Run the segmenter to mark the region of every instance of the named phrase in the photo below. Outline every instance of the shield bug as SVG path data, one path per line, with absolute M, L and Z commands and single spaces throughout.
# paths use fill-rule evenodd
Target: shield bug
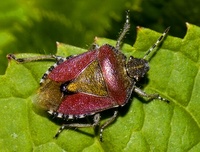
M 47 55 L 29 58 L 16 58 L 13 54 L 9 54 L 8 58 L 16 60 L 18 62 L 27 62 L 50 59 L 55 59 L 57 62 L 46 71 L 42 77 L 39 90 L 36 98 L 34 102 L 39 106 L 55 117 L 66 120 L 66 124 L 63 124 L 55 136 L 56 137 L 66 128 L 94 127 L 100 124 L 100 113 L 105 110 L 114 109 L 114 113 L 112 117 L 107 120 L 100 128 L 99 136 L 101 141 L 104 128 L 113 122 L 117 117 L 118 111 L 118 107 L 123 107 L 128 101 L 133 91 L 142 97 L 146 97 L 152 99 L 156 99 L 168 101 L 157 94 L 147 94 L 135 85 L 149 70 L 149 65 L 147 60 L 145 59 L 150 52 L 163 40 L 170 28 L 167 28 L 152 47 L 146 53 L 143 58 L 134 58 L 132 55 L 127 61 L 127 57 L 120 51 L 120 45 L 125 35 L 130 28 L 129 15 L 127 14 L 125 23 L 115 47 L 108 44 L 103 45 L 99 47 L 97 45 L 92 49 L 82 54 L 68 57 L 63 57 L 52 55 Z M 92 115 L 93 119 L 93 123 L 76 123 L 68 120 L 78 119 L 78 120 Z

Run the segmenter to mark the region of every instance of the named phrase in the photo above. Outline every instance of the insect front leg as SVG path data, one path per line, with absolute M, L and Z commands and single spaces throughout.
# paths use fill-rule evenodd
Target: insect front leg
M 135 92 L 139 95 L 143 97 L 146 97 L 150 99 L 150 100 L 157 99 L 162 101 L 169 102 L 168 100 L 162 97 L 158 94 L 148 94 L 144 92 L 144 91 L 137 87 L 134 88 L 134 92 Z

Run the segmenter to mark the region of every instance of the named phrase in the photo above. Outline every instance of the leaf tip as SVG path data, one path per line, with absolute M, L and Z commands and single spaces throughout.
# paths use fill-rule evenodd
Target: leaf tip
M 56 41 L 57 48 L 60 44 L 60 42 Z
M 97 42 L 99 38 L 96 36 L 95 35 L 94 42 L 95 44 Z
M 191 27 L 190 26 L 190 23 L 187 22 L 185 23 L 187 28 Z
M 141 30 L 143 27 L 139 26 L 136 27 L 137 31 Z

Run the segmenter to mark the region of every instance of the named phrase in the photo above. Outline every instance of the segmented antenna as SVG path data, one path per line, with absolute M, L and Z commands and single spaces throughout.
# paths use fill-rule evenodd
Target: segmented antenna
M 151 48 L 147 51 L 143 58 L 144 60 L 154 49 L 154 48 L 160 44 L 167 34 L 170 28 L 169 26 L 158 39 L 156 42 L 156 43 L 153 44 Z
M 130 24 L 129 11 L 126 11 L 126 21 L 122 30 L 120 34 L 118 40 L 117 38 L 116 49 L 119 50 L 120 48 L 120 47 L 122 40 L 125 36 L 127 32 L 128 32 L 130 28 Z

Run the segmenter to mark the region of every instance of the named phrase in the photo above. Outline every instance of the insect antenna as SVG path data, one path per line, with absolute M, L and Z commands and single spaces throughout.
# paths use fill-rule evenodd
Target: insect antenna
M 125 36 L 128 31 L 129 31 L 130 27 L 130 22 L 129 11 L 126 11 L 126 21 L 122 30 L 120 33 L 118 40 L 117 38 L 116 49 L 119 50 L 120 48 L 120 47 L 122 40 Z
M 170 28 L 169 26 L 166 30 L 165 28 L 165 31 L 163 33 L 157 40 L 149 49 L 144 56 L 143 59 L 147 59 L 146 58 L 155 48 L 156 47 L 159 45 L 166 36 Z

